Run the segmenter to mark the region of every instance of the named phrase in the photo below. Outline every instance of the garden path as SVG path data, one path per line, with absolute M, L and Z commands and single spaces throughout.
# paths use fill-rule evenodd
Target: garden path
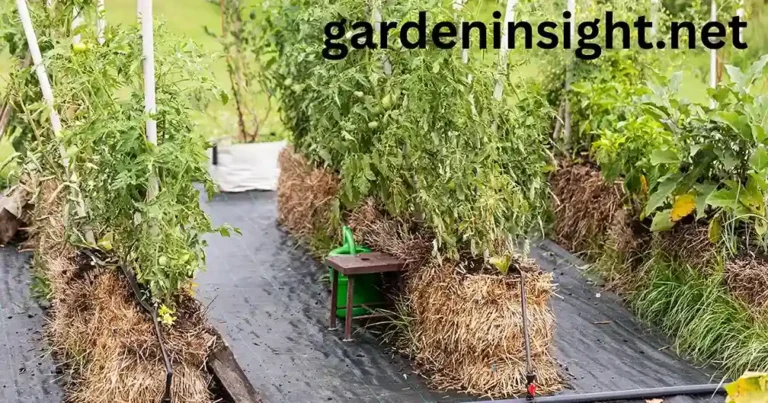
M 29 265 L 32 255 L 18 251 L 16 246 L 0 247 L 0 402 L 15 403 L 43 403 L 60 402 L 62 394 L 56 380 L 58 376 L 53 362 L 47 351 L 43 337 L 43 326 L 45 319 L 41 309 L 31 296 L 31 272 Z
M 208 270 L 199 276 L 199 297 L 209 308 L 212 322 L 224 335 L 253 385 L 270 402 L 310 403 L 315 402 L 450 402 L 471 400 L 428 390 L 404 360 L 390 353 L 369 334 L 359 332 L 352 343 L 341 342 L 341 332 L 327 330 L 327 304 L 329 293 L 321 278 L 324 272 L 323 267 L 277 226 L 276 194 L 272 192 L 248 192 L 235 194 L 221 194 L 202 202 L 215 224 L 228 223 L 241 229 L 243 235 L 224 238 L 217 235 L 209 237 Z M 544 269 L 553 272 L 559 295 L 552 300 L 556 316 L 555 353 L 570 386 L 561 393 L 591 392 L 718 382 L 719 378 L 712 379 L 712 371 L 695 367 L 673 354 L 668 341 L 636 320 L 615 294 L 603 291 L 581 274 L 579 267 L 584 264 L 553 243 L 545 240 L 532 246 L 532 255 Z M 696 401 L 723 402 L 722 397 L 701 398 L 675 397 L 665 403 L 685 403 Z

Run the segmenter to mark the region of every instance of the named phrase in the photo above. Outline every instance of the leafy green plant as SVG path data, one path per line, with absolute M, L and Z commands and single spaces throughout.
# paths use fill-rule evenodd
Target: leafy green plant
M 547 187 L 543 176 L 550 161 L 545 134 L 553 113 L 544 100 L 532 95 L 520 94 L 514 106 L 492 99 L 496 68 L 479 59 L 463 65 L 458 49 L 449 51 L 432 48 L 403 51 L 396 31 L 391 31 L 388 49 L 352 50 L 344 60 L 329 61 L 322 58 L 323 26 L 329 21 L 347 20 L 346 32 L 352 32 L 351 21 L 370 21 L 370 11 L 365 2 L 346 0 L 307 1 L 303 0 L 276 0 L 265 5 L 261 43 L 265 72 L 264 85 L 279 97 L 284 123 L 292 130 L 296 147 L 314 163 L 330 167 L 341 175 L 341 206 L 349 209 L 370 195 L 378 198 L 392 215 L 421 218 L 435 231 L 442 251 L 455 255 L 462 249 L 475 253 L 503 251 L 509 246 L 509 238 L 526 234 L 541 225 L 539 218 L 547 209 Z M 408 1 L 383 5 L 382 13 L 387 19 L 403 21 L 417 20 L 416 10 L 428 10 L 434 20 L 452 20 L 456 14 L 440 1 L 419 2 Z M 390 76 L 385 70 L 382 60 L 387 60 L 393 71 Z M 353 33 L 343 40 L 349 46 Z
M 677 220 L 672 214 L 675 208 L 693 211 L 680 204 L 688 204 L 694 198 L 698 218 L 708 214 L 714 217 L 710 222 L 713 227 L 726 223 L 736 230 L 738 223 L 747 226 L 747 236 L 752 229 L 763 242 L 767 231 L 765 201 L 768 172 L 768 144 L 766 111 L 768 106 L 768 96 L 752 94 L 752 85 L 760 77 L 768 60 L 765 56 L 745 71 L 733 66 L 726 66 L 731 82 L 709 92 L 716 105 L 711 109 L 675 98 L 675 84 L 667 88 L 653 87 L 653 94 L 645 97 L 648 112 L 659 119 L 674 136 L 674 147 L 657 149 L 651 154 L 652 164 L 669 172 L 652 185 L 652 192 L 643 214 L 654 217 L 653 229 L 664 230 L 672 227 Z
M 68 240 L 74 245 L 101 249 L 114 255 L 136 272 L 139 282 L 148 287 L 152 298 L 170 304 L 174 295 L 204 266 L 205 256 L 203 234 L 217 230 L 228 236 L 230 227 L 214 229 L 199 205 L 199 192 L 192 183 L 201 182 L 209 193 L 214 189 L 206 168 L 206 140 L 194 132 L 189 112 L 202 109 L 219 93 L 196 44 L 172 38 L 160 27 L 155 37 L 157 72 L 157 108 L 158 145 L 149 144 L 143 133 L 145 118 L 143 95 L 141 34 L 137 27 L 112 26 L 107 32 L 105 43 L 82 50 L 73 49 L 68 31 L 67 13 L 76 3 L 83 11 L 94 6 L 93 2 L 57 1 L 52 9 L 36 3 L 33 12 L 54 94 L 65 131 L 54 138 L 33 70 L 26 68 L 13 73 L 8 91 L 16 115 L 10 126 L 24 148 L 22 167 L 36 177 L 57 177 L 64 188 L 77 190 L 67 199 L 66 216 Z M 161 190 L 153 200 L 147 200 L 147 185 L 151 175 L 157 175 Z M 12 22 L 11 26 L 20 29 L 20 24 L 13 14 L 15 7 L 3 7 L 3 18 Z M 19 35 L 8 35 L 13 41 L 17 58 L 25 53 L 23 44 L 17 43 Z M 84 43 L 96 44 L 93 30 L 82 30 Z M 98 242 L 92 245 L 83 234 L 92 230 Z M 68 159 L 66 170 L 59 157 L 62 148 Z

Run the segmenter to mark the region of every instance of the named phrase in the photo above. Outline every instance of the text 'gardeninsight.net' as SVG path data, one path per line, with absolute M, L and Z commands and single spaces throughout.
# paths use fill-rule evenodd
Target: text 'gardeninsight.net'
M 631 33 L 636 30 L 636 46 L 642 49 L 686 48 L 694 50 L 699 42 L 707 49 L 719 49 L 725 46 L 729 30 L 733 48 L 746 49 L 747 45 L 742 38 L 742 30 L 747 27 L 747 22 L 736 16 L 726 23 L 715 21 L 706 22 L 699 27 L 689 21 L 674 21 L 669 24 L 669 38 L 652 37 L 653 22 L 641 15 L 631 22 L 615 21 L 612 11 L 606 11 L 604 20 L 597 19 L 573 23 L 570 11 L 563 11 L 563 22 L 545 21 L 535 24 L 525 21 L 512 21 L 508 23 L 507 48 L 512 49 L 518 48 L 521 40 L 525 49 L 555 49 L 561 46 L 565 49 L 573 49 L 572 29 L 577 36 L 575 54 L 580 59 L 589 60 L 598 59 L 604 49 L 628 49 L 634 46 Z M 376 43 L 375 37 L 376 29 L 369 21 L 352 22 L 348 31 L 348 20 L 330 21 L 325 27 L 325 47 L 322 53 L 324 58 L 331 60 L 342 60 L 349 54 L 350 49 L 367 49 L 388 48 L 390 35 L 396 35 L 404 49 L 425 49 L 428 40 L 439 49 L 452 49 L 459 44 L 463 50 L 476 46 L 481 49 L 487 49 L 489 41 L 494 49 L 501 49 L 503 36 L 501 14 L 498 10 L 493 13 L 495 21 L 491 24 L 475 21 L 458 23 L 444 21 L 434 24 L 428 32 L 426 11 L 420 11 L 418 21 L 408 21 L 399 26 L 398 22 L 386 21 L 380 23 L 380 43 Z M 604 43 L 591 42 L 599 37 L 601 30 L 606 32 Z M 473 32 L 478 34 L 477 44 L 470 43 Z

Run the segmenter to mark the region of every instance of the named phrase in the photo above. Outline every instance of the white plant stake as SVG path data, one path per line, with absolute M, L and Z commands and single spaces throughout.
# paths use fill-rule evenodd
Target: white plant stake
M 146 137 L 147 141 L 154 145 L 157 145 L 157 130 L 156 121 L 151 117 L 156 111 L 155 84 L 154 49 L 153 38 L 153 25 L 152 0 L 139 0 L 142 30 L 143 60 L 144 88 L 145 100 L 145 111 L 148 115 L 146 122 Z M 156 174 L 152 173 L 149 180 L 147 197 L 149 201 L 154 198 L 158 192 L 158 182 Z
M 105 41 L 104 35 L 106 26 L 105 9 L 105 0 L 98 0 L 97 7 L 97 19 L 96 23 L 97 35 L 97 39 L 99 44 L 103 44 Z
M 52 130 L 55 136 L 60 135 L 62 128 L 60 118 L 54 106 L 54 98 L 51 85 L 44 66 L 41 54 L 30 16 L 26 0 L 17 0 L 17 7 L 20 18 L 26 37 L 29 50 L 40 86 L 44 101 L 49 110 L 49 114 L 51 121 Z M 69 159 L 63 144 L 60 144 L 60 152 L 65 170 L 68 175 L 73 175 L 69 179 L 76 176 L 74 172 L 70 172 L 69 165 Z M 84 203 L 82 198 L 76 191 L 77 207 L 77 213 L 81 218 L 86 216 Z M 87 229 L 85 234 L 86 240 L 90 243 L 95 243 L 94 235 L 92 230 Z
M 381 32 L 382 17 L 381 13 L 380 4 L 378 1 L 372 1 L 372 15 L 374 22 L 375 31 L 378 36 Z M 386 55 L 382 55 L 382 65 L 384 72 L 386 76 L 391 76 L 392 72 L 392 67 L 390 59 Z
M 710 49 L 710 78 L 709 83 L 711 88 L 715 88 L 717 84 L 717 53 L 716 49 Z M 711 0 L 711 21 L 717 21 L 717 15 L 716 0 Z M 712 98 L 710 101 L 710 105 L 713 109 L 715 106 L 715 102 Z
M 73 32 L 82 24 L 83 20 L 82 14 L 78 7 L 73 7 L 73 19 L 71 25 L 71 29 Z M 72 40 L 73 44 L 79 44 L 81 41 L 81 35 L 77 33 Z
M 571 121 L 570 98 L 570 93 L 572 77 L 572 62 L 570 59 L 566 66 L 565 95 L 564 118 L 564 137 L 566 148 L 570 148 L 572 123 Z M 571 15 L 569 20 L 571 24 L 569 33 L 572 42 L 575 36 L 575 0 L 567 0 L 567 11 L 569 11 Z
M 501 48 L 499 55 L 499 72 L 502 76 L 498 77 L 495 84 L 493 96 L 496 100 L 501 100 L 503 93 L 503 77 L 505 77 L 507 73 L 509 46 L 509 24 L 515 19 L 514 8 L 518 0 L 507 0 L 504 22 L 502 28 Z
M 653 38 L 656 36 L 658 20 L 657 16 L 658 12 L 658 1 L 660 0 L 651 0 L 651 5 L 650 9 L 651 21 L 652 24 L 651 29 L 651 37 Z
M 52 128 L 54 135 L 58 135 L 61 131 L 62 127 L 59 115 L 54 107 L 54 99 L 51 85 L 44 66 L 36 35 L 33 26 L 26 0 L 17 0 L 17 7 L 19 15 L 24 31 L 36 74 L 39 82 L 44 101 L 49 110 Z

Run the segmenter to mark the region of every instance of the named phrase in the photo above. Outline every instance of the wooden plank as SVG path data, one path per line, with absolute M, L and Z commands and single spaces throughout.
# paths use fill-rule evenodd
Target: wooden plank
M 399 271 L 403 270 L 405 263 L 402 261 L 390 255 L 378 252 L 365 253 L 354 255 L 346 255 L 332 256 L 326 259 L 325 263 L 339 271 L 346 276 L 351 275 L 377 273 Z
M 218 348 L 209 358 L 209 365 L 213 373 L 218 379 L 222 387 L 231 399 L 232 403 L 263 403 L 263 402 L 256 391 L 248 380 L 244 372 L 237 362 L 232 351 L 226 343 L 222 343 L 222 347 Z

